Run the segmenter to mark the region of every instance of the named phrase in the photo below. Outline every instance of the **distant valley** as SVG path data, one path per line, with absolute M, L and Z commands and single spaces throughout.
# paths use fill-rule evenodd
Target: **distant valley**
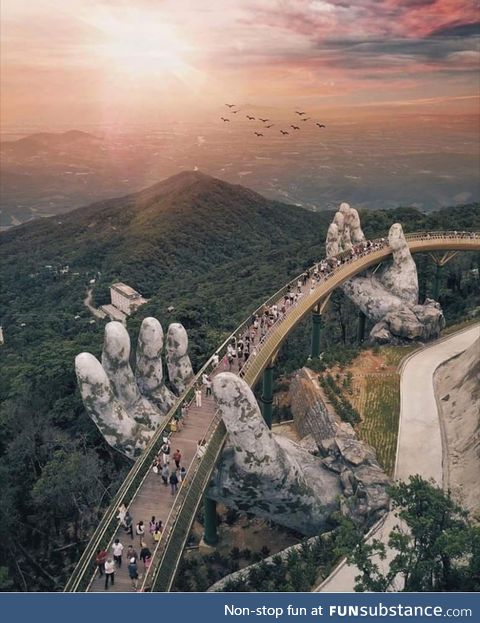
M 375 209 L 411 206 L 427 211 L 445 206 L 470 203 L 480 198 L 477 170 L 478 150 L 475 137 L 468 131 L 469 119 L 449 119 L 428 117 L 422 126 L 409 127 L 408 119 L 394 119 L 365 125 L 343 122 L 329 124 L 324 133 L 303 130 L 294 136 L 282 137 L 276 126 L 262 137 L 255 136 L 251 127 L 242 122 L 226 129 L 216 124 L 173 124 L 164 129 L 128 128 L 93 131 L 40 132 L 15 140 L 4 140 L 0 143 L 1 171 L 0 228 L 4 229 L 38 217 L 61 214 L 92 202 L 137 191 L 183 170 L 199 170 L 229 182 L 245 184 L 269 198 L 283 201 L 317 211 L 331 209 L 344 199 L 357 206 Z

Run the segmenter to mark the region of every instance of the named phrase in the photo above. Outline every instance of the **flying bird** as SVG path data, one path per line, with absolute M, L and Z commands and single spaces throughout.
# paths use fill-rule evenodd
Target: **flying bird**
M 240 111 L 238 110 L 234 110 L 230 112 L 233 112 L 233 114 L 236 114 Z
M 288 131 L 280 130 L 280 132 L 284 135 L 288 135 L 289 133 Z
M 226 104 L 224 105 L 230 108 L 236 107 L 235 106 L 235 104 Z
M 326 128 L 326 125 L 322 124 L 321 124 L 317 122 L 316 125 L 320 128 Z
M 297 115 L 298 114 L 300 116 L 304 115 L 307 113 L 305 112 L 299 111 L 295 111 Z
M 295 130 L 299 130 L 300 128 L 299 126 L 291 125 L 290 127 Z
M 302 121 L 306 121 L 310 119 L 310 117 L 306 117 L 301 119 Z
M 274 124 L 269 124 L 271 125 L 267 125 L 265 126 L 267 129 L 273 127 Z
M 221 116 L 221 120 L 225 122 L 229 122 L 230 120 L 226 118 L 222 117 Z
M 250 120 L 255 120 L 255 117 L 247 115 L 246 114 L 246 118 Z
M 260 137 L 264 135 L 261 133 L 259 133 L 255 131 L 254 134 L 258 137 Z
M 265 122 L 269 121 L 269 119 L 267 119 L 259 118 L 260 121 Z

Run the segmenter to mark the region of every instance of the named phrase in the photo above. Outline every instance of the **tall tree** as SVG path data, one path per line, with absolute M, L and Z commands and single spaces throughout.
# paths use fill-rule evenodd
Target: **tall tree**
M 360 543 L 348 556 L 349 563 L 357 565 L 361 573 L 356 578 L 356 591 L 384 591 L 401 586 L 401 590 L 425 592 L 432 591 L 480 590 L 480 529 L 469 521 L 468 513 L 453 501 L 449 493 L 416 475 L 411 477 L 407 483 L 403 482 L 391 487 L 392 508 L 399 520 L 389 536 L 388 544 L 390 555 L 384 544 L 376 539 L 369 543 Z M 387 571 L 380 563 L 393 553 Z

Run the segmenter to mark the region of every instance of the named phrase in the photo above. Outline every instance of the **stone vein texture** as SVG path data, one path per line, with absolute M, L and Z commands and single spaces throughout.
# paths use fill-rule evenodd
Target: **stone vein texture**
M 341 286 L 345 293 L 375 325 L 369 334 L 372 341 L 380 343 L 400 343 L 411 340 L 427 341 L 438 337 L 445 324 L 445 320 L 439 304 L 431 299 L 426 299 L 423 305 L 418 304 L 418 281 L 417 270 L 400 224 L 396 223 L 391 226 L 388 237 L 388 242 L 393 252 L 393 258 L 390 265 L 374 274 L 368 271 L 364 275 L 349 279 Z M 327 232 L 326 245 L 327 257 L 331 258 L 345 251 L 350 251 L 355 245 L 365 241 L 358 212 L 346 203 L 342 203 Z
M 139 456 L 175 401 L 175 395 L 165 384 L 161 357 L 164 344 L 164 337 L 161 325 L 155 318 L 150 317 L 143 320 L 138 337 L 135 375 L 130 364 L 130 338 L 126 329 L 121 323 L 113 321 L 106 324 L 101 363 L 90 353 L 80 353 L 74 361 L 78 384 L 85 408 L 109 445 L 132 459 Z M 178 394 L 182 393 L 188 383 L 193 377 L 193 370 L 187 353 L 188 341 L 185 329 L 178 323 L 169 326 L 167 337 L 167 357 L 170 384 Z
M 302 444 L 274 434 L 266 426 L 252 391 L 246 383 L 233 373 L 225 372 L 216 376 L 213 382 L 213 393 L 228 432 L 225 448 L 208 489 L 208 496 L 229 506 L 261 516 L 310 536 L 325 530 L 332 513 L 341 511 L 361 525 L 370 525 L 388 508 L 388 496 L 385 491 L 390 481 L 376 462 L 374 450 L 356 439 L 353 429 L 345 430 L 323 409 L 323 424 L 307 428 L 309 435 L 314 437 L 313 454 L 304 448 Z M 305 407 L 309 417 L 318 420 L 319 412 L 315 410 L 321 401 L 317 391 L 312 391 L 316 399 Z M 322 444 L 330 448 L 321 455 Z

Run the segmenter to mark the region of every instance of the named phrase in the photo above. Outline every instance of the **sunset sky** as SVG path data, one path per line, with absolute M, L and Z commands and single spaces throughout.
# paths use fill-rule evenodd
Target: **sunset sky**
M 478 93 L 479 41 L 478 3 L 474 0 L 247 0 L 2 0 L 2 124 L 67 124 L 148 121 L 157 122 L 174 117 L 186 121 L 201 119 L 227 100 L 246 105 L 285 110 L 304 105 L 316 110 L 354 107 L 359 110 L 375 104 L 420 106 L 439 104 L 453 110 L 474 112 Z

